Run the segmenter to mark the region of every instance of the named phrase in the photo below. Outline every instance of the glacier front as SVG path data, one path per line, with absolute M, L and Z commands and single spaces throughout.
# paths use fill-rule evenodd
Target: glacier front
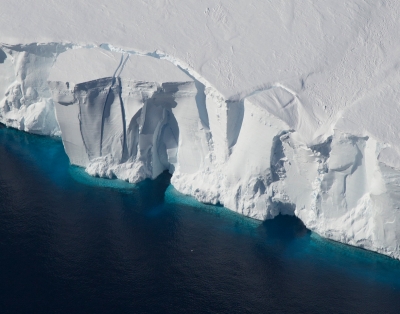
M 134 182 L 156 177 L 167 169 L 172 175 L 171 182 L 176 189 L 205 203 L 220 204 L 239 213 L 260 220 L 272 218 L 281 213 L 298 216 L 308 228 L 327 238 L 400 258 L 400 189 L 399 92 L 400 75 L 397 54 L 400 44 L 393 30 L 400 26 L 395 12 L 400 12 L 400 3 L 388 1 L 356 1 L 337 3 L 326 1 L 310 1 L 301 5 L 293 1 L 262 4 L 256 1 L 232 4 L 222 0 L 217 6 L 211 1 L 178 1 L 178 5 L 156 0 L 150 9 L 139 5 L 134 9 L 122 1 L 120 6 L 107 9 L 106 2 L 99 1 L 90 9 L 80 4 L 74 10 L 60 2 L 63 19 L 71 28 L 67 31 L 62 27 L 50 27 L 54 12 L 48 7 L 44 13 L 49 19 L 42 20 L 24 9 L 18 14 L 27 17 L 36 32 L 29 30 L 19 33 L 2 20 L 3 33 L 0 54 L 0 89 L 4 96 L 0 101 L 0 123 L 29 132 L 61 137 L 71 163 L 84 167 L 91 175 Z M 85 11 L 92 13 L 91 25 L 85 24 Z M 15 13 L 12 5 L 5 7 L 5 16 Z M 118 17 L 121 24 L 115 25 L 110 15 Z

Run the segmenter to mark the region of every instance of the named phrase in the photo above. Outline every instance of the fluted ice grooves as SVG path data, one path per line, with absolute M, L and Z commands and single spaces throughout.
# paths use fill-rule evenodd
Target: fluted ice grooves
M 0 66 L 3 74 L 0 78 L 0 86 L 6 93 L 0 104 L 0 121 L 10 126 L 36 133 L 61 136 L 71 163 L 85 167 L 88 174 L 134 182 L 156 177 L 166 169 L 173 174 L 171 182 L 180 192 L 196 197 L 201 202 L 222 204 L 227 208 L 256 219 L 270 219 L 281 213 L 296 215 L 311 229 L 325 237 L 399 258 L 400 217 L 400 170 L 381 160 L 391 160 L 391 147 L 372 136 L 345 133 L 334 125 L 324 134 L 313 140 L 309 130 L 316 129 L 317 120 L 293 90 L 279 82 L 257 89 L 240 99 L 226 99 L 208 81 L 182 62 L 159 51 L 148 53 L 120 49 L 106 43 L 98 47 L 51 43 L 42 45 L 2 46 L 5 57 L 0 53 Z

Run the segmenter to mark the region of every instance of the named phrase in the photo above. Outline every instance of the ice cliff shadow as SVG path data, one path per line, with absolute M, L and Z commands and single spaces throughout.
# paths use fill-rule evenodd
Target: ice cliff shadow
M 0 51 L 0 65 L 2 62 L 3 64 L 5 60 L 7 57 L 7 56 L 3 50 L 1 48 Z
M 303 222 L 298 218 L 296 216 L 280 214 L 273 219 L 270 219 L 263 221 L 260 227 L 263 230 L 265 238 L 269 240 L 276 240 L 282 242 L 290 242 L 298 238 L 307 237 L 311 236 L 311 230 L 307 229 Z

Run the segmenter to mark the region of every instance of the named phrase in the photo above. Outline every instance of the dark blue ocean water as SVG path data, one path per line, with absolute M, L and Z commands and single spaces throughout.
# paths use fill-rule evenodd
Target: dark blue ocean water
M 299 220 L 293 217 L 281 216 L 271 221 L 259 222 L 238 215 L 224 208 L 200 204 L 191 198 L 179 194 L 169 185 L 170 175 L 164 174 L 154 181 L 149 180 L 137 185 L 89 177 L 81 169 L 70 166 L 60 141 L 28 134 L 0 126 L 0 313 L 400 313 L 400 262 L 380 255 L 325 240 L 307 230 Z

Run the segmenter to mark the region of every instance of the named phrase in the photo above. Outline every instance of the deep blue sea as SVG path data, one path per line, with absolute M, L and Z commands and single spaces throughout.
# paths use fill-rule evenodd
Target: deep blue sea
M 147 180 L 135 186 L 116 180 L 108 180 L 89 177 L 82 169 L 70 165 L 60 141 L 13 130 L 0 126 L 0 313 L 400 313 L 400 262 L 383 256 L 323 239 L 306 229 L 296 217 L 280 216 L 273 220 L 261 222 L 245 218 L 222 207 L 203 205 L 191 198 L 180 194 L 170 185 L 170 175 L 164 174 L 154 181 Z

